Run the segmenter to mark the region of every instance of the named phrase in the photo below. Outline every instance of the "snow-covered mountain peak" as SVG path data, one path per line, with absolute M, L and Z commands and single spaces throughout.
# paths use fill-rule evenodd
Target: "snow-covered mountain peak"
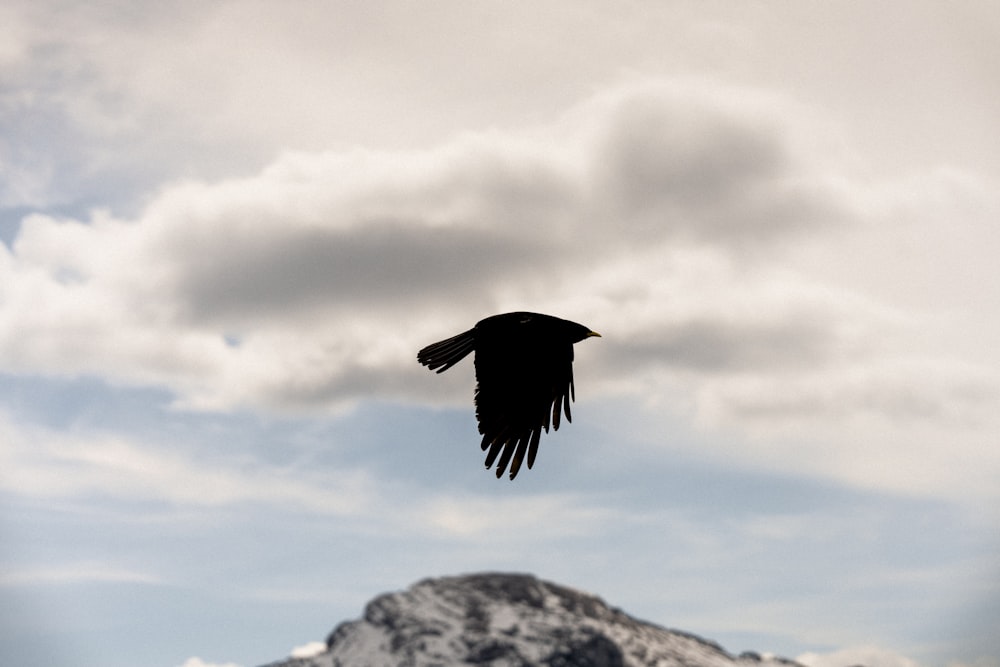
M 406 591 L 380 595 L 367 605 L 362 619 L 341 624 L 327 638 L 327 650 L 313 657 L 287 660 L 270 667 L 373 667 L 396 666 L 423 667 L 453 665 L 580 667 L 785 667 L 796 664 L 779 658 L 763 658 L 752 652 L 733 657 L 716 644 L 686 633 L 669 630 L 634 618 L 593 595 L 522 574 L 485 573 L 422 580 Z

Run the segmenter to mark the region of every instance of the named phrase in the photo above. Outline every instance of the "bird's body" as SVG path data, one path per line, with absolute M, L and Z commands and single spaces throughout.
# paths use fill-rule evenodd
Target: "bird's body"
M 472 329 L 424 348 L 418 354 L 418 361 L 440 374 L 474 350 L 477 383 L 475 400 L 482 450 L 488 450 L 486 468 L 497 462 L 497 478 L 510 465 L 509 478 L 513 480 L 526 456 L 528 468 L 532 468 L 542 430 L 559 429 L 562 413 L 571 422 L 570 402 L 575 399 L 573 376 L 574 344 L 588 337 L 600 335 L 582 325 L 551 316 L 527 312 L 514 312 L 484 318 Z

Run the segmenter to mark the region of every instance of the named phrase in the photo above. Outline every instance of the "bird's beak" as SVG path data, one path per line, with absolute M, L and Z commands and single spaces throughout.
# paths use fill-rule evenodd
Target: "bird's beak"
M 586 335 L 586 337 L 601 337 L 601 334 L 598 333 L 593 331 L 589 331 Z

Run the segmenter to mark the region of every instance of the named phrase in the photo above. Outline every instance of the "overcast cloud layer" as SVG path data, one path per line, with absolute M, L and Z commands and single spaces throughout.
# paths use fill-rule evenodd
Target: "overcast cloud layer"
M 1000 618 L 996 555 L 1000 468 L 1000 280 L 1000 163 L 996 151 L 998 16 L 989 6 L 877 5 L 861 16 L 845 7 L 747 5 L 717 13 L 680 3 L 663 6 L 546 3 L 502 11 L 487 5 L 367 3 L 363 6 L 228 2 L 78 6 L 12 2 L 0 9 L 0 480 L 11 547 L 0 553 L 0 589 L 45 608 L 90 609 L 101 594 L 74 586 L 135 586 L 154 597 L 147 620 L 180 629 L 191 615 L 189 589 L 211 591 L 205 614 L 250 598 L 268 628 L 268 606 L 295 602 L 319 629 L 288 644 L 303 647 L 340 618 L 316 601 L 337 599 L 336 614 L 357 614 L 365 598 L 418 577 L 494 567 L 527 570 L 591 590 L 660 623 L 691 623 L 741 641 L 784 640 L 812 666 L 912 667 L 911 655 L 932 663 L 996 661 L 988 621 Z M 604 336 L 576 347 L 577 422 L 546 439 L 531 478 L 508 489 L 479 474 L 468 362 L 439 377 L 415 364 L 415 351 L 494 313 L 524 308 L 583 322 Z M 195 544 L 240 546 L 220 572 L 200 563 Z M 43 614 L 0 617 L 29 646 Z M 845 612 L 838 616 L 816 581 L 830 581 Z M 64 617 L 70 631 L 85 637 L 84 613 Z M 987 619 L 944 630 L 945 616 Z M 298 544 L 286 564 L 277 544 Z M 380 554 L 410 553 L 405 566 Z
M 707 427 L 730 427 L 741 439 L 762 435 L 771 451 L 787 438 L 792 444 L 769 465 L 815 465 L 814 473 L 911 492 L 993 495 L 1000 454 L 985 446 L 997 430 L 998 376 L 958 344 L 962 331 L 939 331 L 935 347 L 921 341 L 930 319 L 814 275 L 794 257 L 818 245 L 848 253 L 871 228 L 899 245 L 925 221 L 912 219 L 912 210 L 963 211 L 964 217 L 947 221 L 981 235 L 981 244 L 996 248 L 996 197 L 967 187 L 951 173 L 926 174 L 924 192 L 858 177 L 847 167 L 848 157 L 812 156 L 799 137 L 823 135 L 801 106 L 748 89 L 643 82 L 614 89 L 581 103 L 550 124 L 516 132 L 463 133 L 438 147 L 422 151 L 288 153 L 252 177 L 166 186 L 132 221 L 96 210 L 86 221 L 31 214 L 0 261 L 4 299 L 0 356 L 9 372 L 60 375 L 90 374 L 127 384 L 168 387 L 183 408 L 335 411 L 366 399 L 424 401 L 449 388 L 451 401 L 467 401 L 467 383 L 434 383 L 413 362 L 414 350 L 492 313 L 521 308 L 561 314 L 599 329 L 608 340 L 581 351 L 588 395 L 627 393 L 669 412 L 681 411 Z M 804 437 L 831 454 L 795 461 Z M 855 463 L 866 450 L 886 464 L 860 471 Z

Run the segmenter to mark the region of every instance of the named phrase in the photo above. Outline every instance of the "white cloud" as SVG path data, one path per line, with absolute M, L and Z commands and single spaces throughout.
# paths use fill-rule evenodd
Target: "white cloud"
M 182 444 L 145 443 L 100 432 L 62 432 L 20 424 L 0 412 L 0 470 L 0 489 L 27 498 L 89 502 L 100 500 L 165 503 L 172 513 L 189 508 L 203 511 L 231 507 L 247 507 L 358 519 L 352 528 L 372 535 L 381 530 L 395 534 L 410 534 L 478 544 L 502 539 L 507 544 L 588 534 L 599 524 L 613 522 L 616 513 L 575 494 L 539 493 L 497 498 L 488 494 L 438 493 L 422 497 L 420 490 L 403 483 L 378 478 L 362 467 L 312 466 L 305 463 L 274 464 L 256 458 L 249 452 L 220 459 L 194 451 Z M 157 582 L 156 578 L 127 570 L 72 563 L 59 568 L 14 572 L 0 583 L 82 580 Z M 515 523 L 509 522 L 511 516 L 522 517 Z
M 368 474 L 357 470 L 314 470 L 298 467 L 270 465 L 244 457 L 237 461 L 227 459 L 224 466 L 209 459 L 200 459 L 180 448 L 170 449 L 134 442 L 127 438 L 100 433 L 66 433 L 21 425 L 0 413 L 0 435 L 5 445 L 0 451 L 3 473 L 0 477 L 0 488 L 28 497 L 45 498 L 99 497 L 137 501 L 150 500 L 166 502 L 174 506 L 213 507 L 244 503 L 259 503 L 335 515 L 356 515 L 368 511 L 374 497 Z
M 623 293 L 659 309 L 642 290 L 664 273 L 682 273 L 683 247 L 725 253 L 766 246 L 839 215 L 817 175 L 805 196 L 794 183 L 811 180 L 764 109 L 746 121 L 726 106 L 719 93 L 646 85 L 580 108 L 568 128 L 555 127 L 563 141 L 538 140 L 538 133 L 467 135 L 432 151 L 402 153 L 288 154 L 256 177 L 208 185 L 190 184 L 168 188 L 133 222 L 98 213 L 88 222 L 34 216 L 26 219 L 9 255 L 1 263 L 7 305 L 0 314 L 0 365 L 15 372 L 94 373 L 129 382 L 161 384 L 172 388 L 188 405 L 336 405 L 362 396 L 412 394 L 412 349 L 441 331 L 426 316 L 464 326 L 504 302 L 538 302 L 537 292 L 554 295 L 553 308 L 596 271 L 607 277 L 639 252 L 645 258 L 639 284 L 612 279 L 597 292 L 589 310 Z M 676 165 L 678 153 L 696 166 L 700 196 L 691 198 L 690 173 Z M 582 140 L 590 152 L 573 157 Z M 678 121 L 688 132 L 666 131 Z
M 906 237 L 906 226 L 881 224 L 905 209 L 907 189 L 882 191 L 806 140 L 807 110 L 777 96 L 723 86 L 640 82 L 599 94 L 550 124 L 516 132 L 467 133 L 427 150 L 287 153 L 255 176 L 212 183 L 187 182 L 164 188 L 135 219 L 123 220 L 101 211 L 84 221 L 38 215 L 27 217 L 10 251 L 0 247 L 0 367 L 9 372 L 100 376 L 114 382 L 168 387 L 186 408 L 338 411 L 366 399 L 432 401 L 469 394 L 458 374 L 432 381 L 412 360 L 419 346 L 458 331 L 491 312 L 521 308 L 553 312 L 588 324 L 606 336 L 579 354 L 593 369 L 593 393 L 642 393 L 647 405 L 669 405 L 709 428 L 733 429 L 739 437 L 810 438 L 834 453 L 799 463 L 857 484 L 926 489 L 944 456 L 933 452 L 941 437 L 958 435 L 962 459 L 990 472 L 1000 464 L 981 444 L 996 422 L 999 373 L 954 345 L 965 332 L 937 321 L 938 335 L 926 335 L 929 314 L 913 311 L 910 303 L 867 293 L 866 284 L 827 270 L 842 249 L 850 251 L 871 235 L 883 246 Z M 955 203 L 980 215 L 996 203 L 979 181 L 944 172 L 930 224 L 941 224 Z M 879 441 L 885 466 L 858 472 L 858 449 L 839 446 L 846 439 L 864 449 Z M 955 490 L 967 469 L 960 465 L 933 486 Z M 818 270 L 797 259 L 799 247 L 814 255 L 825 248 Z M 890 252 L 875 255 L 887 275 L 897 261 Z M 915 445 L 893 444 L 891 434 L 918 435 Z M 980 471 L 970 494 L 991 489 Z M 934 275 L 949 276 L 958 256 Z M 988 227 L 971 225 L 966 232 L 988 234 Z M 912 458 L 913 446 L 929 456 Z
M 992 442 L 998 391 L 996 380 L 977 369 L 955 364 L 928 364 L 910 360 L 902 363 L 871 360 L 867 368 L 862 364 L 829 371 L 815 377 L 733 378 L 701 388 L 698 418 L 744 434 L 744 439 L 720 444 L 716 454 L 744 460 L 748 464 L 831 477 L 864 488 L 875 488 L 908 494 L 928 493 L 974 500 L 993 497 L 993 482 L 1000 460 Z
M 27 586 L 55 584 L 95 583 L 125 583 L 162 584 L 163 580 L 155 575 L 126 568 L 119 568 L 103 563 L 83 562 L 59 566 L 20 568 L 5 567 L 4 572 L 0 573 L 0 586 Z
M 401 512 L 400 521 L 439 537 L 468 541 L 474 544 L 529 544 L 534 540 L 590 535 L 621 519 L 621 511 L 600 506 L 585 498 L 575 494 L 536 493 L 522 496 L 500 498 L 470 494 L 433 497 Z M 510 517 L 518 517 L 513 523 Z
M 920 667 L 917 662 L 893 651 L 875 646 L 859 646 L 842 649 L 829 653 L 820 653 L 810 652 L 798 656 L 795 660 L 808 667 L 852 667 L 856 666 L 871 667 Z

